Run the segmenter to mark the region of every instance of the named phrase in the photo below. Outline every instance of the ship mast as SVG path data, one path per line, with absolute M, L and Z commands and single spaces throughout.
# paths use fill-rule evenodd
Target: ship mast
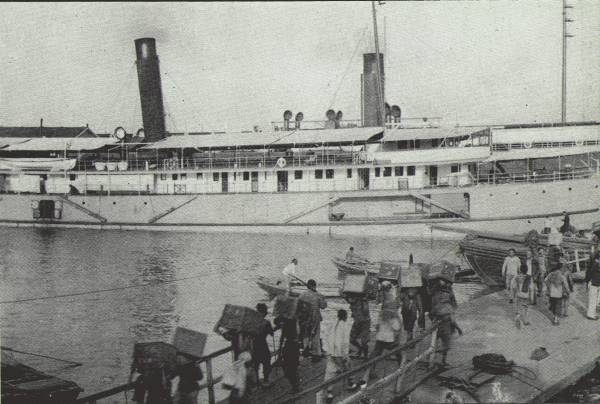
M 563 0 L 563 6 L 562 4 L 563 12 L 562 11 L 563 19 L 562 42 L 562 80 L 561 103 L 561 123 L 566 123 L 566 113 L 567 91 L 567 39 L 574 36 L 567 33 L 567 23 L 575 21 L 568 18 L 567 9 L 574 7 L 570 5 L 567 5 L 566 0 Z
M 375 1 L 371 1 L 372 9 L 374 32 L 374 36 L 376 59 L 376 66 L 377 70 L 376 75 L 377 86 L 378 102 L 378 110 L 380 117 L 381 126 L 385 126 L 385 109 L 383 97 L 382 85 L 381 74 L 380 55 L 378 34 L 376 14 Z

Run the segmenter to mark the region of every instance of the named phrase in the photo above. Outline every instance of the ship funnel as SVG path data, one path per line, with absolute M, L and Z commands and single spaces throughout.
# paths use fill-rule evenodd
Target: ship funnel
M 141 38 L 135 40 L 136 53 L 137 59 L 136 63 L 137 67 L 143 125 L 146 141 L 153 142 L 160 140 L 166 137 L 165 121 L 158 56 L 156 52 L 156 44 L 154 38 Z
M 382 117 L 382 111 L 380 111 L 383 103 L 379 96 L 377 74 L 377 60 L 376 53 L 367 53 L 363 55 L 362 95 L 363 126 L 367 127 L 376 126 L 383 126 Z M 385 100 L 384 71 L 383 53 L 379 54 L 381 85 L 381 96 Z

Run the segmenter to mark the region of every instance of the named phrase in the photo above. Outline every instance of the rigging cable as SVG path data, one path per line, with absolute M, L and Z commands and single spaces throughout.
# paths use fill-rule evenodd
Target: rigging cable
M 342 76 L 335 91 L 331 101 L 328 109 L 331 109 L 337 97 L 339 91 L 352 65 L 359 47 L 364 39 L 367 29 L 365 26 L 360 37 L 351 56 L 350 60 L 346 67 Z
M 87 291 L 78 292 L 55 295 L 37 297 L 11 300 L 0 301 L 0 304 L 7 304 L 22 303 L 26 302 L 47 300 L 61 298 L 108 292 L 114 291 L 153 286 L 157 286 L 165 284 L 174 283 L 192 279 L 202 278 L 206 276 L 213 275 L 220 271 L 213 271 L 208 273 L 192 276 L 161 281 L 139 285 L 131 285 Z

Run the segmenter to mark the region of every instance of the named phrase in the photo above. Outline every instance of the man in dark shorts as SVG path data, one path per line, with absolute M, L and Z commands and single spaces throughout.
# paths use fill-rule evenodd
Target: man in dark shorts
M 358 349 L 358 357 L 368 358 L 368 344 L 370 337 L 371 320 L 368 301 L 366 295 L 348 295 L 344 297 L 350 305 L 351 314 L 353 319 L 353 324 L 350 333 L 350 343 Z

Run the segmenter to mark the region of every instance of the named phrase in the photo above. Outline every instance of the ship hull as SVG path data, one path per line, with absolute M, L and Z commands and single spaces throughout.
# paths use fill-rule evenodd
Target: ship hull
M 416 201 L 407 191 L 383 191 L 211 194 L 157 195 L 74 195 L 0 194 L 0 224 L 10 226 L 75 227 L 99 229 L 193 231 L 229 231 L 255 233 L 274 232 L 282 233 L 387 236 L 414 238 L 429 238 L 460 237 L 462 232 L 485 230 L 514 234 L 524 233 L 532 229 L 541 230 L 547 215 L 555 216 L 555 225 L 560 225 L 560 217 L 563 211 L 572 212 L 571 223 L 578 228 L 590 228 L 591 224 L 600 219 L 600 177 L 541 183 L 486 185 L 457 188 L 438 188 L 417 191 L 434 197 L 448 195 L 468 195 L 468 217 L 425 217 L 419 214 L 407 215 L 405 210 L 399 213 L 402 208 Z M 54 214 L 39 215 L 39 201 L 51 201 L 55 210 Z

